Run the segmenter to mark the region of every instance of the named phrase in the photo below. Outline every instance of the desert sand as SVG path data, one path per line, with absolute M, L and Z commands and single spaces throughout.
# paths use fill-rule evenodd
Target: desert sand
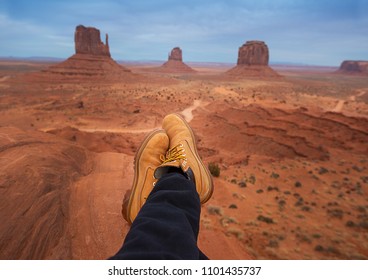
M 368 259 L 368 78 L 361 76 L 335 74 L 336 69 L 304 67 L 272 67 L 281 77 L 250 77 L 224 74 L 230 68 L 214 65 L 192 66 L 196 73 L 170 74 L 147 71 L 141 66 L 123 66 L 132 70 L 113 79 L 88 79 L 77 75 L 72 79 L 49 71 L 51 63 L 23 61 L 1 61 L 0 66 L 0 209 L 2 220 L 0 227 L 0 259 L 106 259 L 120 248 L 129 227 L 121 216 L 121 205 L 124 194 L 131 186 L 133 178 L 133 157 L 145 134 L 158 127 L 167 113 L 180 112 L 185 116 L 196 134 L 199 152 L 206 164 L 213 163 L 220 167 L 220 176 L 214 178 L 215 190 L 212 198 L 202 206 L 199 248 L 212 259 Z

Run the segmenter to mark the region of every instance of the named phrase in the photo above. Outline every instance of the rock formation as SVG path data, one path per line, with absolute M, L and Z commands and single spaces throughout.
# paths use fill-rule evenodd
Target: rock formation
M 279 77 L 279 75 L 272 69 L 268 66 L 269 60 L 269 51 L 267 45 L 262 41 L 248 41 L 240 47 L 238 53 L 237 66 L 236 66 L 225 73 L 235 76 L 240 76 L 245 77 L 249 76 L 266 77 Z
M 338 73 L 347 74 L 354 74 L 367 75 L 368 73 L 368 61 L 355 61 L 347 60 L 342 62 L 338 71 Z
M 179 47 L 175 47 L 175 49 L 174 47 L 170 53 L 169 52 L 168 60 L 173 60 L 182 61 L 182 51 Z
M 168 56 L 168 61 L 163 64 L 163 65 L 159 67 L 154 69 L 155 71 L 169 73 L 195 73 L 196 71 L 187 65 L 183 62 L 182 54 L 182 50 L 178 47 L 174 47 Z
M 248 41 L 239 48 L 237 65 L 260 65 L 267 66 L 269 61 L 269 51 L 267 45 L 262 41 Z
M 9 127 L 0 127 L 0 133 L 6 137 L 0 139 L 0 179 L 1 191 L 0 195 L 1 203 L 0 207 L 2 222 L 0 226 L 0 259 L 71 259 L 71 240 L 67 225 L 69 218 L 71 185 L 79 178 L 88 174 L 91 168 L 88 164 L 88 153 L 84 148 L 73 143 L 60 140 L 45 133 L 29 131 L 23 131 L 17 128 Z
M 104 44 L 100 39 L 100 31 L 93 27 L 85 27 L 82 25 L 76 26 L 75 37 L 75 54 L 79 54 L 101 55 L 111 57 L 108 42 L 108 34 L 106 34 L 106 43 Z
M 52 76 L 46 78 L 58 80 L 86 80 L 90 81 L 99 80 L 109 81 L 114 80 L 124 80 L 137 77 L 137 75 L 131 73 L 131 71 L 120 65 L 111 58 L 108 41 L 108 36 L 106 33 L 106 40 L 104 44 L 100 38 L 100 31 L 93 27 L 86 27 L 82 25 L 77 25 L 74 38 L 75 42 L 75 54 L 70 57 L 66 60 L 58 64 L 51 66 L 43 74 L 52 74 Z M 45 77 L 41 77 L 43 80 Z

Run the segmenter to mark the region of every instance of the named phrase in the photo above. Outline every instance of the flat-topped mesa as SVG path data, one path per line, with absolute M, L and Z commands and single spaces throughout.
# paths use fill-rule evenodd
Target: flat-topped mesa
M 368 61 L 360 61 L 346 60 L 342 62 L 338 71 L 338 73 L 354 74 L 367 75 L 368 73 Z
M 109 48 L 108 39 L 108 33 L 106 36 L 105 44 L 101 41 L 100 36 L 100 32 L 97 28 L 91 27 L 86 27 L 82 25 L 77 25 L 74 38 L 75 42 L 75 50 L 76 54 L 81 54 L 98 55 L 111 57 Z
M 248 41 L 240 47 L 238 52 L 238 56 L 237 65 L 262 65 L 267 66 L 269 62 L 269 51 L 267 45 L 262 41 Z
M 226 72 L 225 74 L 234 77 L 242 78 L 247 77 L 274 77 L 276 78 L 281 77 L 278 73 L 268 66 L 269 60 L 269 50 L 267 45 L 263 41 L 251 40 L 253 41 L 248 41 L 239 48 L 238 52 L 238 56 L 237 65 Z
M 182 50 L 178 47 L 174 47 L 176 48 L 173 48 L 171 52 L 170 52 L 168 56 L 168 60 L 183 61 L 182 56 Z

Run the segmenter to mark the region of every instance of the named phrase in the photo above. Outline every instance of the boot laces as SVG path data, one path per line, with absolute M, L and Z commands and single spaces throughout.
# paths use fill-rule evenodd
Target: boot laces
M 165 157 L 164 155 L 160 155 L 160 158 L 162 162 L 162 164 L 175 161 L 181 159 L 186 160 L 186 157 L 185 150 L 182 144 L 179 144 L 175 146 L 167 151 Z

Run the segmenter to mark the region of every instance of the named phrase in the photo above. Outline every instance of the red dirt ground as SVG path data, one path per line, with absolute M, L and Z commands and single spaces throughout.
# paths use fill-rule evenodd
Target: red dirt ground
M 0 210 L 2 221 L 0 228 L 0 259 L 104 259 L 115 253 L 120 247 L 129 227 L 120 214 L 122 198 L 131 185 L 133 178 L 133 158 L 139 144 L 148 132 L 160 126 L 164 115 L 173 112 L 183 112 L 196 134 L 199 152 L 206 164 L 213 163 L 219 166 L 221 176 L 214 178 L 215 188 L 214 195 L 202 208 L 199 247 L 212 259 L 368 259 L 368 81 L 365 77 L 337 75 L 326 69 L 274 68 L 282 78 L 233 77 L 223 74 L 227 69 L 206 66 L 194 68 L 198 73 L 184 75 L 146 72 L 142 66 L 132 68 L 132 72 L 112 80 L 90 80 L 75 73 L 73 78 L 45 71 L 51 64 L 2 61 L 0 66 Z

